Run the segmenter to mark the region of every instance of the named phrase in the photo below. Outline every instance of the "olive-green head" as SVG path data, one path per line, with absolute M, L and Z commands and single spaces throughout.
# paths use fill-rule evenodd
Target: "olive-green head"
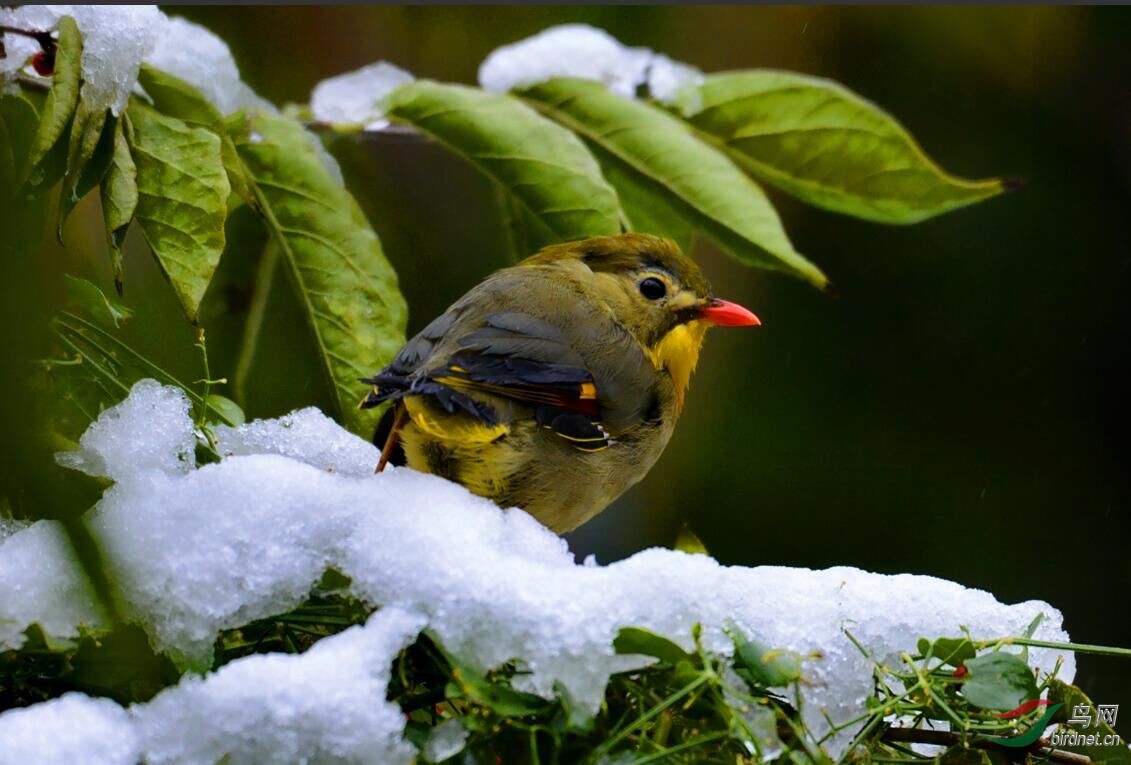
M 677 326 L 703 320 L 708 324 L 736 324 L 739 316 L 716 316 L 723 301 L 715 300 L 709 283 L 696 263 L 682 252 L 672 240 L 645 233 L 626 233 L 614 236 L 599 237 L 547 247 L 520 265 L 545 265 L 558 263 L 575 272 L 582 268 L 585 282 L 610 308 L 620 323 L 628 329 L 647 347 L 653 347 Z
M 711 326 L 747 326 L 760 324 L 756 316 L 745 308 L 714 297 L 710 285 L 695 262 L 687 257 L 671 239 L 641 233 L 627 233 L 550 246 L 522 262 L 521 266 L 559 266 L 584 284 L 612 313 L 616 320 L 636 338 L 658 369 L 666 369 L 672 375 L 680 404 L 691 373 L 694 369 L 706 330 Z

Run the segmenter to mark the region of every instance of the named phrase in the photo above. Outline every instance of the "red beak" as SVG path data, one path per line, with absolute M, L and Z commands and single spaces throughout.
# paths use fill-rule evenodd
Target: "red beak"
M 760 326 L 761 322 L 756 315 L 744 307 L 735 303 L 719 299 L 713 299 L 699 309 L 699 317 L 716 326 Z

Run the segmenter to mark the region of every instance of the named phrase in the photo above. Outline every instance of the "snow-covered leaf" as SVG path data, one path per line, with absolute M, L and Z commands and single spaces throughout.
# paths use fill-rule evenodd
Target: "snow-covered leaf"
M 537 223 L 540 229 L 532 232 L 535 245 L 574 240 L 590 236 L 614 234 L 620 232 L 620 215 L 616 193 L 605 181 L 594 158 L 577 137 L 513 97 L 462 86 L 420 81 L 398 88 L 389 99 L 389 116 L 410 124 L 451 148 L 497 182 Z
M 384 61 L 379 61 L 356 70 L 335 76 L 319 82 L 311 92 L 310 111 L 315 120 L 342 128 L 356 127 L 373 130 L 386 126 L 386 99 L 394 90 L 413 81 L 413 76 L 408 72 Z
M 230 187 L 222 161 L 219 135 L 205 128 L 193 127 L 180 120 L 166 116 L 135 100 L 127 111 L 130 129 L 127 135 L 130 150 L 137 169 L 138 200 L 136 218 L 163 272 L 171 283 L 189 319 L 195 322 L 199 306 L 224 249 L 227 203 Z
M 242 80 L 236 63 L 226 43 L 209 29 L 179 17 L 162 17 L 153 47 L 145 58 L 145 64 L 176 78 L 201 93 L 219 113 L 226 115 L 242 108 L 274 110 L 274 106 L 259 96 Z M 143 79 L 143 86 L 148 94 L 153 95 L 145 84 Z
M 783 271 L 822 287 L 827 281 L 823 273 L 793 248 L 775 210 L 760 188 L 721 152 L 697 139 L 683 122 L 656 107 L 618 97 L 599 83 L 576 79 L 556 79 L 518 92 L 539 110 L 607 152 L 615 160 L 654 184 L 689 221 L 724 247 L 732 256 L 752 265 Z
M 231 117 L 227 122 L 236 148 L 254 186 L 260 209 L 287 265 L 307 318 L 342 421 L 357 432 L 372 431 L 374 417 L 356 407 L 362 392 L 358 380 L 383 367 L 403 345 L 407 310 L 394 272 L 383 254 L 379 240 L 354 199 L 328 172 L 308 133 L 292 119 L 261 112 Z
M 834 81 L 784 71 L 752 70 L 711 75 L 698 87 L 700 106 L 684 115 L 691 124 L 725 148 L 738 164 L 754 175 L 811 204 L 876 222 L 898 224 L 912 223 L 995 196 L 1005 189 L 999 179 L 972 181 L 952 176 L 927 156 L 903 126 L 883 110 Z
M 479 69 L 478 78 L 483 89 L 503 92 L 544 82 L 556 77 L 572 77 L 604 83 L 613 92 L 626 98 L 646 95 L 666 103 L 684 103 L 684 93 L 691 91 L 704 77 L 697 69 L 646 48 L 626 46 L 604 30 L 584 24 L 571 23 L 551 27 L 522 40 L 497 48 L 485 58 Z

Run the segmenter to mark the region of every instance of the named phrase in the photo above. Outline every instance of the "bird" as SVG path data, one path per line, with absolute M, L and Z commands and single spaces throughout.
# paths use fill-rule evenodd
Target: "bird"
M 707 330 L 714 326 L 758 326 L 761 320 L 745 307 L 715 297 L 699 266 L 671 240 L 646 233 L 625 233 L 547 246 L 518 264 L 493 272 L 408 341 L 383 371 L 360 381 L 373 387 L 358 405 L 366 409 L 391 401 L 373 438 L 382 449 L 378 472 L 390 461 L 451 480 L 503 507 L 519 506 L 557 534 L 569 532 L 598 514 L 651 470 L 672 437 Z

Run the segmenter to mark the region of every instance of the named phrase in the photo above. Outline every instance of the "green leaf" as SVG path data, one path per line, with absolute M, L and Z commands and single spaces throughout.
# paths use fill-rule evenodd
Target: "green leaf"
M 45 173 L 44 159 L 62 138 L 75 113 L 78 104 L 81 79 L 82 38 L 74 18 L 65 16 L 59 20 L 58 30 L 59 34 L 52 85 L 43 109 L 40 124 L 28 156 L 28 181 L 34 188 L 41 189 L 52 186 L 57 178 L 51 173 Z
M 210 393 L 206 398 L 208 416 L 206 419 L 211 422 L 217 422 L 222 424 L 243 425 L 246 421 L 246 416 L 240 406 L 234 401 L 222 395 Z
M 999 651 L 966 660 L 964 664 L 967 670 L 961 692 L 966 701 L 979 708 L 1006 711 L 1014 709 L 1024 701 L 1037 698 L 1038 694 L 1034 673 L 1023 660 L 1014 654 Z
M 81 310 L 92 318 L 107 326 L 118 328 L 133 317 L 133 311 L 117 301 L 107 297 L 103 291 L 90 281 L 64 274 L 68 305 Z
M 692 554 L 709 555 L 707 548 L 700 538 L 685 523 L 681 528 L 677 535 L 673 549 Z
M 620 232 L 620 213 L 615 191 L 606 183 L 594 158 L 577 137 L 513 97 L 463 86 L 443 84 L 424 80 L 403 86 L 392 93 L 388 102 L 390 118 L 412 125 L 465 158 L 502 187 L 539 225 L 533 233 L 538 245 Z
M 195 322 L 200 304 L 224 248 L 224 224 L 230 187 L 221 159 L 219 136 L 208 129 L 190 126 L 177 119 L 165 116 L 134 100 L 128 110 L 130 129 L 127 135 L 130 151 L 136 165 L 138 198 L 136 218 L 163 272 L 171 283 L 189 319 Z
M 621 204 L 627 230 L 650 233 L 666 237 L 676 242 L 684 253 L 690 253 L 694 235 L 694 226 L 664 187 L 616 159 L 613 155 L 592 144 L 592 149 L 599 162 L 605 177 L 616 190 Z
M 759 187 L 723 153 L 698 139 L 683 122 L 656 107 L 617 96 L 595 81 L 561 78 L 521 90 L 520 94 L 544 113 L 605 151 L 614 159 L 654 184 L 653 193 L 663 194 L 696 229 L 704 231 L 732 255 L 745 263 L 797 275 L 820 287 L 828 281 L 819 269 L 794 250 L 775 210 Z
M 959 667 L 966 661 L 974 657 L 976 652 L 973 644 L 968 638 L 939 638 L 932 642 L 920 638 L 918 645 L 920 654 L 924 656 L 932 656 L 941 660 L 944 665 Z
M 57 235 L 61 243 L 63 226 L 70 213 L 82 198 L 101 182 L 113 160 L 116 118 L 108 118 L 109 112 L 105 110 L 92 111 L 86 101 L 80 101 L 72 123 L 66 167 L 60 199 L 57 226 Z
M 617 654 L 627 654 L 651 656 L 674 666 L 681 661 L 695 662 L 695 657 L 667 638 L 656 634 L 642 628 L 626 627 L 620 629 L 612 644 Z
M 114 123 L 113 148 L 110 165 L 101 186 L 101 200 L 113 270 L 115 285 L 120 295 L 122 288 L 122 268 L 123 254 L 121 249 L 127 229 L 134 216 L 138 202 L 137 170 L 130 151 L 124 128 L 129 119 L 127 113 Z
M 765 688 L 786 686 L 800 679 L 801 675 L 801 656 L 795 652 L 783 649 L 772 649 L 759 641 L 751 640 L 742 641 L 732 636 L 736 645 L 734 659 L 736 672 L 755 687 Z
M 872 221 L 895 224 L 913 223 L 999 194 L 1005 189 L 1000 179 L 969 181 L 948 174 L 925 154 L 908 132 L 889 114 L 834 81 L 771 69 L 712 74 L 699 87 L 702 108 L 685 116 L 689 123 L 722 147 L 747 171 L 810 204 Z
M 39 110 L 29 96 L 34 94 L 20 92 L 0 95 L 0 200 L 14 199 L 20 190 L 16 182 L 24 166 L 24 162 L 40 123 Z
M 143 63 L 139 70 L 138 81 L 155 108 L 162 113 L 192 124 L 213 127 L 223 125 L 223 116 L 215 106 L 202 95 L 200 91 L 186 81 Z
M 177 118 L 189 124 L 207 127 L 218 133 L 221 139 L 221 154 L 232 191 L 248 202 L 254 204 L 254 195 L 250 189 L 248 177 L 225 125 L 223 115 L 200 91 L 186 81 L 143 63 L 139 72 L 139 83 L 153 102 L 156 109 L 165 115 Z
M 407 310 L 393 270 L 385 258 L 379 240 L 352 196 L 326 170 L 312 141 L 317 140 L 292 119 L 264 113 L 229 117 L 228 124 L 237 150 L 253 182 L 260 209 L 281 252 L 306 315 L 342 421 L 355 432 L 370 436 L 376 417 L 356 409 L 362 392 L 358 380 L 385 366 L 403 344 Z

